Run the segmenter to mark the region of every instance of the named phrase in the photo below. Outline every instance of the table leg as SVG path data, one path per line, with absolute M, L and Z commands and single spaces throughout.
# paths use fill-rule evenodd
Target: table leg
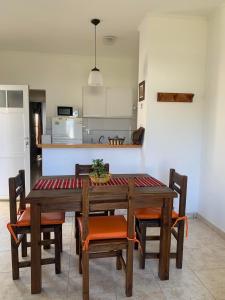
M 159 267 L 159 271 L 158 275 L 161 280 L 168 280 L 169 278 L 169 273 L 170 255 L 171 235 L 171 226 L 172 218 L 171 220 L 172 212 L 172 199 L 164 199 L 162 210 L 161 219 L 160 240 L 160 250 Z
M 41 240 L 40 222 L 41 218 L 41 209 L 40 205 L 33 203 L 31 205 L 31 292 L 32 294 L 36 294 L 41 292 Z

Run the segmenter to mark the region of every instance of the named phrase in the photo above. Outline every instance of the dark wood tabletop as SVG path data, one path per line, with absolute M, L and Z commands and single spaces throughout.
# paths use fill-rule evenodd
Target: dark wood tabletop
M 31 204 L 35 202 L 43 206 L 41 211 L 50 211 L 61 210 L 68 211 L 68 209 L 72 211 L 77 211 L 81 210 L 81 189 L 56 189 L 58 190 L 50 189 L 44 190 L 31 190 L 26 199 L 26 203 Z M 166 185 L 162 186 L 142 187 L 136 187 L 134 192 L 138 194 L 137 200 L 134 204 L 135 207 L 145 207 L 149 206 L 149 203 L 143 203 L 140 199 L 142 194 L 148 194 L 152 206 L 156 206 L 160 205 L 157 200 L 164 198 L 173 198 L 177 197 L 177 194 L 167 186 Z M 102 188 L 117 190 L 118 192 L 118 199 L 113 199 L 118 203 L 114 205 L 114 208 L 122 209 L 127 208 L 126 193 L 125 193 L 127 188 L 124 186 L 120 186 L 117 185 L 113 186 L 95 186 L 90 187 L 90 191 L 97 191 L 99 188 L 104 189 Z M 146 177 L 151 175 L 139 173 L 137 174 L 113 174 L 113 177 Z M 55 179 L 59 178 L 62 179 L 75 177 L 71 175 L 72 176 L 43 176 L 39 179 Z M 107 199 L 101 195 L 101 199 L 98 199 L 98 202 L 107 205 Z M 53 207 L 53 202 L 58 205 Z M 92 198 L 90 202 L 95 200 Z M 155 201 L 155 205 L 153 202 L 153 198 Z

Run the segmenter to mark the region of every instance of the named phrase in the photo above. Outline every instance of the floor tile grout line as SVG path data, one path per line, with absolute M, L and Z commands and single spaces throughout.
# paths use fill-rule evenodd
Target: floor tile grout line
M 220 266 L 216 267 L 206 267 L 205 269 L 205 267 L 198 269 L 194 269 L 189 266 L 187 267 L 189 267 L 191 271 L 196 272 L 207 271 L 220 270 L 224 270 L 225 269 L 225 265 L 221 267 Z
M 74 225 L 72 221 L 70 236 L 70 240 L 69 255 L 68 270 L 67 286 L 66 299 L 70 298 L 69 297 L 69 290 L 70 274 L 70 269 L 71 255 L 72 245 L 73 233 Z
M 216 298 L 207 287 L 204 283 L 195 272 L 194 270 L 193 272 L 197 278 L 198 278 L 201 283 L 206 289 L 212 297 L 216 300 Z
M 210 295 L 211 297 L 212 295 L 212 298 L 216 300 L 216 299 L 212 293 L 210 291 L 205 285 L 193 269 L 192 270 L 189 266 L 185 266 L 185 268 L 195 275 L 198 281 L 199 281 L 199 285 L 203 286 L 207 291 Z M 162 292 L 165 297 L 165 294 L 163 290 L 161 285 L 159 284 L 160 289 Z M 176 299 L 180 299 L 178 298 L 176 297 Z M 189 298 L 192 299 L 192 298 L 193 297 Z M 170 286 L 169 288 L 171 288 Z

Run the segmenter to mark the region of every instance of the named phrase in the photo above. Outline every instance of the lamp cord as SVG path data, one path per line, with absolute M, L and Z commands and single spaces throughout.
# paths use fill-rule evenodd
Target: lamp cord
M 96 67 L 96 24 L 95 26 L 95 69 Z

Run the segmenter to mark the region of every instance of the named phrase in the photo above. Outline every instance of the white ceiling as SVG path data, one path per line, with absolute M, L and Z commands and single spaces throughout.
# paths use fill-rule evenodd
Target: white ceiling
M 206 15 L 217 6 L 225 2 L 225 0 L 0 0 L 0 49 L 15 50 L 21 50 L 62 53 L 72 53 L 84 55 L 88 55 L 93 54 L 93 40 L 94 34 L 93 27 L 90 23 L 90 19 L 98 16 L 102 21 L 97 30 L 98 39 L 98 55 L 123 56 L 132 56 L 137 55 L 138 49 L 138 26 L 147 12 L 158 14 L 164 13 L 177 14 Z M 117 40 L 113 46 L 104 45 L 102 38 L 105 35 L 112 35 L 117 36 Z

